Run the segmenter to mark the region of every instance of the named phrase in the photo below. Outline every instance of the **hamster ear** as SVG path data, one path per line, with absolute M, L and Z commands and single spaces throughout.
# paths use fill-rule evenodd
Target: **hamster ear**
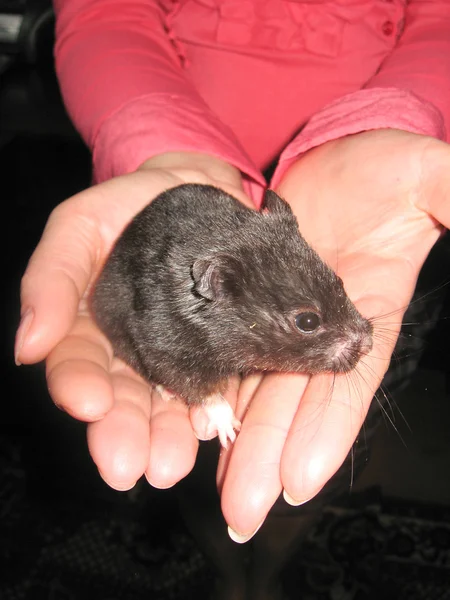
M 265 212 L 275 213 L 289 215 L 293 216 L 292 210 L 289 204 L 272 190 L 266 190 L 263 199 L 261 210 Z
M 232 282 L 235 280 L 234 271 L 236 262 L 231 256 L 224 254 L 217 254 L 211 257 L 198 259 L 194 262 L 191 271 L 192 277 L 194 281 L 194 288 L 197 293 L 208 300 L 221 300 L 230 295 Z

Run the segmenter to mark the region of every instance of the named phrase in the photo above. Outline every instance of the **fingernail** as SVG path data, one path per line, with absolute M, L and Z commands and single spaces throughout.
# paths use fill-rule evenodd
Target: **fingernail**
M 237 543 L 242 544 L 250 540 L 259 530 L 265 521 L 263 520 L 257 528 L 251 533 L 247 535 L 242 535 L 233 530 L 231 527 L 228 527 L 228 533 L 230 537 L 233 541 Z
M 31 308 L 26 310 L 22 317 L 17 331 L 15 345 L 15 362 L 18 367 L 22 364 L 19 359 L 20 354 L 25 341 L 26 336 L 28 332 L 34 317 L 34 312 Z
M 309 498 L 306 500 L 298 501 L 291 497 L 286 491 L 287 490 L 283 490 L 283 496 L 286 502 L 290 505 L 295 507 L 298 506 L 302 505 L 310 501 L 313 498 Z
M 176 484 L 172 483 L 171 483 L 167 485 L 160 485 L 162 484 L 157 485 L 153 482 L 152 482 L 146 472 L 144 475 L 149 485 L 156 489 L 162 490 L 166 490 L 172 488 Z
M 101 477 L 108 486 L 115 490 L 119 492 L 125 492 L 130 490 L 134 488 L 137 482 L 137 481 L 134 482 L 130 484 L 118 483 L 112 481 L 107 479 L 100 470 L 99 468 L 98 470 Z
M 207 434 L 206 432 L 202 433 L 200 433 L 194 430 L 194 434 L 196 438 L 200 441 L 209 441 L 214 438 L 217 437 L 217 432 L 215 433 L 211 433 Z

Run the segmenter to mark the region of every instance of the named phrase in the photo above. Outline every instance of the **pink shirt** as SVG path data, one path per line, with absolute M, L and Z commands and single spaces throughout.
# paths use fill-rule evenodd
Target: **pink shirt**
M 450 0 L 302 0 L 99 0 L 54 0 L 57 19 L 56 65 L 64 98 L 72 119 L 92 151 L 97 182 L 136 169 L 143 161 L 161 152 L 189 150 L 213 154 L 240 168 L 248 192 L 259 202 L 265 182 L 260 171 L 282 153 L 272 184 L 276 184 L 291 162 L 303 152 L 328 140 L 371 129 L 396 128 L 447 140 L 450 129 Z

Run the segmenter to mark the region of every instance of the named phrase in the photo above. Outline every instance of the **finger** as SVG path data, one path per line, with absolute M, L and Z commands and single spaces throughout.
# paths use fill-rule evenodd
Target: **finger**
M 152 393 L 152 405 L 150 425 L 150 451 L 148 464 L 145 475 L 150 484 L 157 488 L 164 489 L 171 487 L 188 474 L 194 466 L 198 449 L 198 441 L 192 430 L 188 408 L 181 400 L 164 400 L 158 392 L 154 389 Z
M 88 425 L 88 444 L 91 455 L 106 483 L 118 490 L 127 490 L 133 487 L 138 479 L 143 475 L 148 466 L 150 450 L 150 435 L 149 424 L 151 408 L 150 395 L 151 389 L 147 383 L 119 360 L 114 359 L 111 377 L 114 398 L 114 405 L 102 419 Z
M 252 399 L 255 395 L 258 388 L 264 379 L 264 375 L 261 373 L 254 373 L 240 380 L 235 411 L 235 415 L 242 424 Z M 224 478 L 228 468 L 230 458 L 232 455 L 231 447 L 226 450 L 222 449 L 218 466 L 216 478 L 217 486 L 221 494 Z
M 239 386 L 235 411 L 236 417 L 242 422 L 249 407 L 250 403 L 262 381 L 264 381 L 264 374 L 260 372 L 256 372 L 247 376 L 239 382 Z
M 44 359 L 48 353 L 64 336 L 71 328 L 81 300 L 116 237 L 127 223 L 152 197 L 151 179 L 147 173 L 133 173 L 103 183 L 82 192 L 58 206 L 50 216 L 40 241 L 30 260 L 22 280 L 21 289 L 21 323 L 16 336 L 15 355 L 17 363 L 31 363 Z M 122 202 L 124 197 L 128 199 L 127 203 Z M 157 185 L 155 193 L 161 191 Z
M 291 429 L 287 438 L 281 462 L 281 477 L 287 501 L 291 504 L 296 505 L 306 502 L 317 494 L 343 463 L 362 425 L 374 395 L 388 367 L 401 321 L 401 311 L 397 311 L 397 323 L 392 322 L 392 337 L 388 340 L 374 337 L 374 346 L 369 355 L 363 358 L 353 372 L 337 376 L 323 375 L 312 378 L 293 421 Z M 370 313 L 370 309 L 363 308 L 361 312 Z
M 177 403 L 170 404 L 165 411 L 159 410 L 157 404 L 152 416 L 159 417 L 150 423 L 150 387 L 140 377 L 118 360 L 112 361 L 110 344 L 88 317 L 79 317 L 69 335 L 56 347 L 47 360 L 48 385 L 55 403 L 77 419 L 97 422 L 88 427 L 88 441 L 91 454 L 104 480 L 115 489 L 130 489 L 144 472 L 155 487 L 170 487 L 191 470 L 194 463 L 198 443 L 192 432 L 186 409 L 183 417 L 177 409 Z M 113 366 L 111 375 L 110 370 L 111 360 Z
M 275 375 L 265 377 L 260 384 L 244 418 L 241 431 L 232 449 L 222 487 L 222 508 L 225 518 L 231 529 L 230 534 L 235 541 L 244 542 L 251 538 L 258 529 L 281 492 L 280 463 L 284 445 L 293 418 L 308 380 L 308 376 L 295 374 Z
M 57 405 L 75 418 L 85 421 L 95 421 L 101 419 L 112 407 L 114 403 L 114 396 L 112 383 L 110 375 L 110 367 L 112 359 L 112 351 L 110 345 L 89 316 L 79 316 L 69 334 L 49 355 L 46 362 L 46 370 L 48 389 L 54 401 Z
M 80 218 L 68 211 L 66 205 L 61 205 L 51 215 L 39 244 L 29 262 L 21 283 L 21 310 L 22 320 L 16 338 L 16 361 L 24 363 L 31 363 L 44 359 L 52 348 L 59 342 L 70 329 L 78 309 L 80 300 L 85 291 L 94 268 L 96 248 L 99 246 L 98 235 L 93 224 L 89 220 Z

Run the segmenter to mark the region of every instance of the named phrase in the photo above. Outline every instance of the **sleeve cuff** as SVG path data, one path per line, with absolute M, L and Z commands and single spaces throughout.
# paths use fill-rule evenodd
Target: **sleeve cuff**
M 445 140 L 446 136 L 444 121 L 440 111 L 433 105 L 410 92 L 394 88 L 373 88 L 355 92 L 343 97 L 329 105 L 313 116 L 297 137 L 289 144 L 281 155 L 278 166 L 272 180 L 271 187 L 276 187 L 289 167 L 304 153 L 313 148 L 333 140 L 365 131 L 380 129 L 397 129 Z
M 201 107 L 185 97 L 169 94 L 153 94 L 137 98 L 120 108 L 101 125 L 93 145 L 94 178 L 97 183 L 136 170 L 140 164 L 153 156 L 167 152 L 185 151 L 200 152 L 213 155 L 238 168 L 242 173 L 245 191 L 259 204 L 266 183 L 262 175 L 243 149 L 231 130 L 222 123 L 211 113 L 206 105 Z

